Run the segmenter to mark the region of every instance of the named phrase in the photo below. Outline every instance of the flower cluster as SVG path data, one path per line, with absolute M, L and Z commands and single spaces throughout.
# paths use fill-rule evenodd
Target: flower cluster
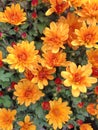
M 40 129 L 47 130 L 73 129 L 78 130 L 94 130 L 94 129 L 92 124 L 93 120 L 96 125 L 98 121 L 98 62 L 97 64 L 98 58 L 98 1 L 96 0 L 27 0 L 29 1 L 21 0 L 13 1 L 7 0 L 9 1 L 1 1 L 2 8 L 0 8 L 0 76 L 0 130 L 42 130 Z

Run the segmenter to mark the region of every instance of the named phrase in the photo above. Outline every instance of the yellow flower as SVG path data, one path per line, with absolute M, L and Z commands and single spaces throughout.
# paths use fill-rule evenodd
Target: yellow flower
M 26 13 L 22 11 L 24 10 L 22 9 L 21 9 L 19 4 L 14 5 L 13 3 L 11 6 L 12 7 L 6 7 L 5 11 L 4 12 L 0 12 L 0 22 L 2 22 L 7 23 L 5 22 L 15 25 L 19 25 L 23 23 L 26 19 Z
M 30 121 L 30 116 L 26 115 L 24 119 L 24 123 L 23 121 L 19 121 L 18 124 L 21 128 L 19 129 L 22 130 L 36 130 L 36 126 L 33 124 L 34 123 Z
M 15 120 L 16 110 L 12 110 L 8 109 L 8 110 L 4 108 L 1 108 L 0 111 L 0 130 L 12 130 L 13 128 L 13 121 Z
M 83 45 L 88 48 L 92 48 L 93 47 L 98 48 L 98 45 L 96 44 L 98 41 L 98 26 L 92 25 L 93 26 L 88 26 L 88 28 L 84 22 L 83 25 L 80 29 L 76 29 L 75 32 L 75 33 L 77 36 L 77 38 L 71 42 L 72 45 L 77 46 L 83 46 Z
M 62 124 L 64 124 L 69 121 L 70 117 L 69 115 L 73 112 L 71 111 L 69 106 L 67 106 L 68 104 L 68 102 L 62 102 L 62 100 L 60 97 L 58 100 L 54 100 L 49 102 L 50 104 L 50 108 L 49 112 L 46 116 L 46 118 L 49 122 L 49 125 L 53 125 L 53 128 L 56 130 L 57 128 L 61 129 L 62 128 Z
M 83 4 L 81 8 L 81 9 L 76 11 L 77 15 L 79 15 L 80 16 L 82 21 L 86 20 L 88 22 L 86 23 L 92 24 L 93 22 L 97 22 L 98 24 L 98 0 L 89 0 Z
M 78 68 L 75 63 L 71 62 L 70 62 L 66 69 L 66 71 L 63 71 L 61 72 L 61 76 L 65 79 L 64 81 L 64 85 L 68 87 L 72 86 L 72 94 L 74 97 L 78 97 L 80 94 L 80 92 L 85 93 L 87 92 L 87 88 L 91 86 L 92 84 L 97 82 L 97 78 L 92 77 L 90 76 L 92 73 L 92 66 L 93 65 L 89 64 L 83 66 L 79 65 Z
M 93 130 L 92 126 L 88 123 L 87 123 L 80 125 L 80 130 Z
M 51 8 L 50 7 L 46 13 L 46 16 L 48 16 L 52 14 L 54 12 L 58 14 L 60 14 L 64 12 L 65 10 L 69 8 L 69 3 L 65 0 L 50 0 Z
M 92 65 L 93 67 L 98 68 L 98 49 L 89 49 L 91 50 L 87 50 L 86 52 L 88 60 Z
M 49 68 L 56 67 L 65 66 L 66 64 L 66 53 L 65 53 L 61 51 L 57 53 L 53 53 L 50 51 L 46 51 L 48 52 L 43 53 L 43 64 Z
M 46 27 L 43 33 L 44 33 L 45 37 L 40 38 L 44 41 L 42 48 L 43 53 L 44 52 L 48 50 L 50 50 L 54 53 L 57 53 L 61 47 L 62 48 L 64 49 L 65 47 L 64 46 L 66 39 L 67 41 L 69 28 L 68 24 L 65 23 L 65 24 L 61 22 L 57 23 L 53 22 L 50 23 L 50 28 Z
M 17 45 L 15 45 L 12 47 L 8 46 L 10 47 L 7 47 L 7 50 L 9 53 L 6 59 L 3 60 L 3 61 L 8 63 L 9 65 L 10 63 L 10 68 L 13 69 L 18 69 L 20 73 L 21 72 L 22 72 L 26 69 L 32 69 L 37 66 L 38 61 L 38 57 L 37 53 L 38 55 L 38 50 L 35 50 L 34 42 L 33 41 L 29 43 L 28 41 L 22 41 L 21 43 L 17 43 Z
M 29 106 L 32 102 L 33 104 L 37 102 L 35 101 L 37 101 L 42 97 L 45 95 L 38 89 L 37 85 L 36 85 L 29 80 L 24 79 L 26 80 L 21 81 L 16 85 L 15 86 L 15 90 L 14 95 L 17 96 L 18 104 L 23 105 L 21 104 L 25 104 L 25 106 Z
M 57 70 L 54 68 L 50 68 L 52 69 L 39 65 L 41 66 L 37 66 L 39 67 L 37 68 L 33 71 L 32 72 L 32 73 L 34 76 L 31 81 L 33 83 L 37 83 L 37 84 L 39 88 L 39 89 L 43 89 L 45 85 L 46 87 L 48 84 L 48 80 L 53 80 L 54 78 L 54 76 L 52 74 Z

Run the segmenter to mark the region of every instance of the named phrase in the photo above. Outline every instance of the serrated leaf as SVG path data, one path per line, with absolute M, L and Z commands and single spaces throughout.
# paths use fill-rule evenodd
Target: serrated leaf
M 7 95 L 0 98 L 0 105 L 1 103 L 4 107 L 8 107 L 9 108 L 10 107 L 12 103 L 11 98 Z
M 11 72 L 6 72 L 6 74 L 4 70 L 0 69 L 0 80 L 4 82 L 9 81 L 9 78 L 14 74 Z

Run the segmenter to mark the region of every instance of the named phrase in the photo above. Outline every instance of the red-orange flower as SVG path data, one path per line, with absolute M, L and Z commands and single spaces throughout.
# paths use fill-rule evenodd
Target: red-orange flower
M 66 53 L 65 53 L 61 51 L 57 52 L 58 53 L 53 53 L 50 51 L 45 51 L 47 52 L 43 53 L 43 61 L 42 59 L 43 64 L 49 68 L 54 67 L 58 67 L 67 65 L 66 64 Z
M 80 130 L 93 130 L 92 126 L 88 123 L 82 123 L 84 124 L 80 125 Z
M 35 101 L 37 101 L 42 97 L 45 95 L 38 89 L 38 86 L 33 83 L 29 80 L 25 80 L 27 79 L 21 81 L 16 85 L 15 86 L 15 90 L 14 94 L 17 98 L 18 102 L 18 104 L 23 105 L 21 104 L 25 104 L 25 106 L 29 106 L 32 102 L 33 104 L 37 102 Z
M 13 121 L 15 120 L 16 110 L 12 110 L 8 109 L 8 110 L 4 108 L 1 108 L 0 111 L 0 130 L 12 130 L 13 128 Z
M 22 9 L 21 9 L 19 4 L 14 5 L 13 3 L 11 6 L 12 7 L 6 7 L 5 11 L 4 12 L 0 12 L 0 22 L 2 22 L 6 23 L 7 22 L 14 25 L 19 25 L 23 23 L 26 19 L 26 13 L 22 11 L 24 10 Z
M 50 0 L 51 8 L 49 9 L 48 10 L 46 13 L 47 16 L 52 14 L 54 12 L 58 14 L 60 14 L 64 12 L 65 10 L 69 8 L 69 4 L 68 1 L 64 0 Z
M 96 104 L 94 103 L 90 103 L 87 107 L 87 112 L 92 115 L 96 115 L 98 112 L 98 110 L 96 110 Z
M 53 80 L 54 78 L 55 77 L 51 74 L 55 74 L 53 73 L 57 70 L 55 68 L 51 68 L 51 69 L 44 66 L 40 66 L 42 65 L 38 66 L 38 68 L 37 68 L 33 71 L 32 72 L 32 73 L 34 76 L 32 80 L 30 81 L 37 84 L 39 88 L 39 89 L 43 89 L 45 85 L 46 87 L 48 84 L 48 80 Z
M 68 34 L 69 28 L 68 24 L 65 23 L 65 24 L 61 22 L 57 23 L 53 22 L 50 23 L 50 28 L 46 27 L 43 33 L 44 33 L 45 37 L 40 38 L 44 41 L 43 42 L 42 51 L 44 52 L 48 50 L 50 50 L 54 53 L 57 53 L 60 49 L 61 48 L 65 49 L 63 48 L 65 48 L 64 45 L 68 37 Z

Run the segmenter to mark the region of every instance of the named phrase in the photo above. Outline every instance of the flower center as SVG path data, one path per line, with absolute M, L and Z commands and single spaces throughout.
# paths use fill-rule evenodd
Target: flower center
M 93 37 L 93 34 L 89 34 L 89 33 L 85 35 L 84 38 L 87 43 L 92 41 Z
M 60 42 L 60 38 L 57 36 L 53 36 L 53 37 L 49 39 L 51 45 L 51 42 L 54 46 L 54 44 L 58 44 L 59 46 Z
M 81 77 L 81 75 L 77 73 L 75 74 L 74 75 L 74 83 L 75 81 L 78 85 L 83 79 L 83 77 Z
M 55 115 L 57 117 L 58 115 L 58 118 L 61 114 L 59 109 L 58 108 L 54 108 L 52 111 L 53 115 Z
M 31 124 L 29 121 L 28 123 L 24 123 L 23 128 L 23 129 L 28 130 L 30 128 Z
M 43 79 L 47 77 L 46 76 L 47 72 L 43 69 L 40 71 L 39 72 L 39 79 Z
M 22 52 L 24 53 L 18 54 L 18 57 L 19 61 L 24 61 L 28 58 L 27 57 L 26 53 Z
M 59 14 L 63 13 L 66 8 L 68 8 L 68 3 L 63 1 L 61 4 L 57 4 L 55 8 L 57 13 Z
M 29 97 L 32 93 L 33 92 L 29 89 L 25 92 L 24 96 L 25 94 L 25 97 Z

